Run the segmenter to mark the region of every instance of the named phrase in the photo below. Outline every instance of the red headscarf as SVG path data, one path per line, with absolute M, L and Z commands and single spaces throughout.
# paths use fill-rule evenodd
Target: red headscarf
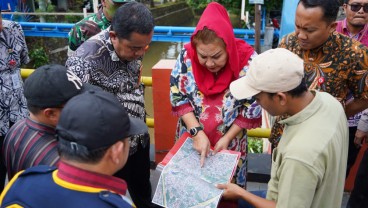
M 239 77 L 239 74 L 243 67 L 247 64 L 248 60 L 255 50 L 244 41 L 236 38 L 235 37 L 228 13 L 223 6 L 216 2 L 211 2 L 206 8 L 203 13 L 191 38 L 191 41 L 196 33 L 206 27 L 216 33 L 218 37 L 222 38 L 226 45 L 226 50 L 228 54 L 228 61 L 224 67 L 216 80 L 213 73 L 199 63 L 196 49 L 192 42 L 187 44 L 184 46 L 187 51 L 188 55 L 192 62 L 192 68 L 197 86 L 204 95 L 214 95 L 225 91 L 229 86 L 231 82 Z

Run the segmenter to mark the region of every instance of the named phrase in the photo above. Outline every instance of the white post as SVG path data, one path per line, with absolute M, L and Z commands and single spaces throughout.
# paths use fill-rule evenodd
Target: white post
M 47 0 L 40 0 L 39 3 L 39 8 L 41 12 L 45 12 L 46 10 L 46 3 L 45 1 Z M 46 20 L 44 16 L 40 16 L 40 21 L 41 23 L 46 22 Z
M 87 10 L 84 6 L 83 10 L 83 14 L 84 18 L 87 17 Z
M 97 13 L 98 11 L 98 0 L 93 0 L 93 9 L 94 13 Z
M 245 9 L 245 0 L 242 0 L 241 7 L 241 17 L 240 15 L 241 20 L 245 21 L 244 11 Z

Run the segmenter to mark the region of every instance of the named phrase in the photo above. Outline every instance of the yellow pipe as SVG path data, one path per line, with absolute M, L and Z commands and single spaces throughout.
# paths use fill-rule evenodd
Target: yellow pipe
M 30 69 L 22 68 L 21 71 L 21 75 L 23 79 L 26 79 L 32 72 L 33 74 L 34 69 Z M 141 78 L 141 82 L 144 83 L 145 86 L 152 86 L 152 77 L 142 76 Z
M 24 79 L 28 77 L 34 70 L 35 69 L 30 69 L 22 68 L 21 71 L 21 77 Z
M 149 128 L 154 128 L 154 119 L 152 118 L 146 118 L 146 123 Z
M 270 129 L 262 128 L 258 128 L 254 129 L 251 129 L 247 131 L 247 135 L 250 137 L 268 138 L 270 137 L 271 131 Z
M 30 69 L 22 68 L 21 71 L 21 75 L 23 79 L 25 79 L 30 76 L 31 73 L 33 73 L 34 69 Z M 148 77 L 142 76 L 141 78 L 141 82 L 144 83 L 145 86 L 152 86 L 152 77 Z M 154 126 L 154 119 L 152 118 L 147 118 L 146 121 L 147 126 L 151 128 L 155 127 Z
M 247 134 L 249 137 L 253 137 L 268 138 L 270 135 L 271 130 L 269 129 L 261 128 L 258 128 L 254 129 L 248 130 Z M 22 68 L 21 71 L 21 75 L 24 79 L 28 77 L 34 70 L 35 69 L 30 69 Z M 152 86 L 152 77 L 141 76 L 141 83 L 142 81 L 145 85 L 146 86 Z M 147 118 L 146 121 L 147 126 L 151 128 L 154 128 L 154 119 L 152 118 Z
M 145 86 L 152 86 L 152 77 L 150 77 L 142 76 L 141 78 L 141 82 L 144 83 Z

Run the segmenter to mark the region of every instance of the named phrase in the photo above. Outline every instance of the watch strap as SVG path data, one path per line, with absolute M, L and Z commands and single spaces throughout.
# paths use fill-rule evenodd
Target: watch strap
M 189 130 L 190 135 L 193 137 L 197 135 L 199 131 L 203 130 L 204 129 L 200 126 L 196 127 L 194 127 Z

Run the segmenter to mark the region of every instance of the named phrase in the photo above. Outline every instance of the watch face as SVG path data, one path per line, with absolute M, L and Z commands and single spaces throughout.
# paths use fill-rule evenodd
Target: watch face
M 197 132 L 198 132 L 196 128 L 192 128 L 191 130 L 190 128 L 190 132 L 191 136 L 196 136 Z
M 191 135 L 192 136 L 196 136 L 200 130 L 203 130 L 203 128 L 199 126 L 200 127 L 195 127 L 190 129 L 189 132 Z

